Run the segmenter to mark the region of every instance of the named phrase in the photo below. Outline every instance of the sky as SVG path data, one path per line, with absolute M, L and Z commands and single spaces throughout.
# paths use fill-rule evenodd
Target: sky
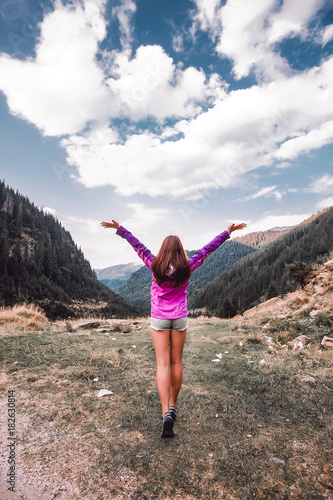
M 166 2 L 150 0 L 0 0 L 0 178 L 44 210 L 53 214 L 68 231 L 95 269 L 139 260 L 133 250 L 110 230 L 102 229 L 100 222 L 116 219 L 156 254 L 164 237 L 170 234 L 179 234 L 187 251 L 200 248 L 232 223 L 247 222 L 246 232 L 294 225 L 333 203 L 333 0 L 170 0 Z

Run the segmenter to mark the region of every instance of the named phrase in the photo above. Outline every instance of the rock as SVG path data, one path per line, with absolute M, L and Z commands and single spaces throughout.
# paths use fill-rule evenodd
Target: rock
M 121 319 L 107 319 L 106 322 L 112 326 L 116 324 L 117 325 L 124 325 L 129 326 L 133 325 L 133 322 L 131 320 Z
M 113 331 L 115 330 L 111 327 L 102 327 L 97 329 L 96 328 L 96 332 L 101 333 L 106 333 L 112 331 Z
M 329 336 L 324 336 L 321 342 L 321 345 L 327 348 L 333 348 L 333 338 L 327 337 Z
M 292 347 L 294 351 L 300 350 L 304 349 L 306 345 L 310 342 L 310 339 L 305 335 L 300 335 L 291 341 L 287 343 L 290 347 Z
M 311 376 L 305 376 L 301 378 L 301 381 L 304 382 L 311 383 L 315 383 L 315 378 Z
M 101 389 L 97 395 L 99 397 L 101 397 L 107 395 L 113 395 L 113 392 L 106 389 Z
M 285 461 L 276 457 L 272 457 L 271 460 L 273 462 L 278 465 L 283 465 L 283 466 L 285 465 Z
M 260 364 L 261 366 L 265 364 L 266 364 L 266 363 L 265 359 L 261 359 L 259 362 L 259 366 Z
M 317 310 L 312 310 L 309 314 L 311 318 L 312 318 L 319 314 L 321 311 Z
M 76 330 L 82 328 L 95 328 L 101 325 L 99 321 L 89 321 L 87 322 L 81 323 L 73 326 L 73 329 Z

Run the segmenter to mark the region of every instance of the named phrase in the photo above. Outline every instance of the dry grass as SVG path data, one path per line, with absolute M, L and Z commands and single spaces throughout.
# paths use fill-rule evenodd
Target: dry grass
M 0 325 L 6 325 L 6 328 L 10 324 L 14 325 L 17 328 L 21 328 L 24 330 L 37 331 L 43 329 L 49 323 L 46 317 L 44 312 L 38 307 L 32 304 L 28 305 L 16 305 L 11 308 L 0 308 Z
M 320 352 L 320 337 L 328 332 L 327 327 L 308 321 L 300 324 L 314 339 L 309 349 L 299 353 L 281 348 L 266 339 L 268 329 L 251 321 L 229 321 L 212 318 L 189 320 L 189 331 L 184 350 L 184 379 L 178 406 L 179 411 L 173 440 L 161 440 L 160 406 L 155 379 L 155 358 L 148 320 L 142 320 L 128 332 L 119 331 L 108 334 L 91 330 L 68 332 L 64 321 L 55 325 L 48 331 L 22 333 L 18 336 L 9 334 L 1 336 L 2 372 L 0 383 L 5 395 L 8 389 L 15 388 L 17 400 L 18 466 L 18 493 L 28 498 L 71 500 L 158 499 L 217 499 L 236 500 L 251 499 L 331 499 L 333 490 L 332 475 L 332 376 L 333 356 L 330 350 Z M 110 389 L 114 394 L 97 398 L 99 389 Z M 279 324 L 284 331 L 288 332 L 288 319 Z M 312 376 L 316 382 L 304 383 L 303 376 Z M 2 423 L 3 442 L 7 442 L 4 419 Z M 219 352 L 222 356 L 221 362 L 211 362 Z M 4 460 L 7 452 L 5 446 L 0 449 Z M 0 404 L 5 409 L 6 397 Z

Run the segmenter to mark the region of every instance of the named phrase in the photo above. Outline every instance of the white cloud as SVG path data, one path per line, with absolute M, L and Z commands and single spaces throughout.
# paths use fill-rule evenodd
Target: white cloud
M 216 74 L 207 79 L 203 71 L 192 67 L 180 69 L 160 46 L 140 46 L 133 56 L 128 47 L 131 39 L 130 17 L 136 8 L 134 2 L 129 0 L 112 10 L 119 20 L 124 50 L 99 53 L 99 45 L 106 35 L 105 6 L 106 0 L 84 0 L 67 6 L 57 1 L 54 11 L 46 15 L 40 25 L 41 33 L 36 48 L 36 57 L 20 60 L 5 54 L 0 55 L 0 88 L 6 96 L 10 111 L 37 126 L 45 135 L 58 136 L 79 133 L 89 123 L 98 123 L 118 117 L 140 120 L 150 117 L 162 121 L 169 117 L 188 117 L 197 115 L 202 108 L 221 94 L 223 83 Z M 101 61 L 97 61 L 97 55 L 102 55 Z
M 195 0 L 197 11 L 194 17 L 194 26 L 209 32 L 213 40 L 218 40 L 216 47 L 218 53 L 231 59 L 234 64 L 233 68 L 236 78 L 246 77 L 252 69 L 269 80 L 281 74 L 287 74 L 291 71 L 288 64 L 275 49 L 275 45 L 283 39 L 299 35 L 303 37 L 307 34 L 306 28 L 309 22 L 324 3 L 324 0 L 304 0 L 300 9 L 299 0 L 286 0 L 282 3 L 276 0 L 250 0 L 229 0 L 222 6 L 219 0 Z
M 221 27 L 220 14 L 221 4 L 220 0 L 195 0 L 197 8 L 197 12 L 193 16 L 194 25 L 193 28 L 195 30 L 200 27 L 200 29 L 204 30 L 208 30 L 213 33 L 211 34 L 216 36 L 220 33 Z
M 284 142 L 276 153 L 275 156 L 280 159 L 293 159 L 302 153 L 306 153 L 312 150 L 321 148 L 323 146 L 332 142 L 333 138 L 333 121 L 330 121 L 323 124 L 307 133 L 293 139 L 288 140 Z
M 90 1 L 86 0 L 82 5 L 77 3 L 74 8 L 69 5 L 65 6 L 58 2 L 54 11 L 46 15 L 40 26 L 41 31 L 36 50 L 36 57 L 21 60 L 2 54 L 0 58 L 0 88 L 6 96 L 9 107 L 12 113 L 23 118 L 37 126 L 44 134 L 53 136 L 78 132 L 88 121 L 100 119 L 105 116 L 105 103 L 110 93 L 103 83 L 104 75 L 95 58 L 99 42 L 106 36 L 106 24 L 103 16 L 105 0 Z
M 55 217 L 57 217 L 57 213 L 56 209 L 49 207 L 44 207 L 42 208 L 45 214 L 46 213 L 53 215 Z
M 314 181 L 311 187 L 312 191 L 316 193 L 322 194 L 333 193 L 333 176 L 327 174 Z
M 46 15 L 41 25 L 41 33 L 36 49 L 36 57 L 23 61 L 4 55 L 0 56 L 0 87 L 6 95 L 11 112 L 35 124 L 44 134 L 62 137 L 61 144 L 66 151 L 68 164 L 76 168 L 76 178 L 87 187 L 111 185 L 122 195 L 145 194 L 155 197 L 161 195 L 195 200 L 207 191 L 220 187 L 245 186 L 247 175 L 260 167 L 280 169 L 301 154 L 321 147 L 333 140 L 333 57 L 322 61 L 319 66 L 299 73 L 292 72 L 276 49 L 276 43 L 287 37 L 306 32 L 306 25 L 322 5 L 322 0 L 304 0 L 304 8 L 299 9 L 295 0 L 285 1 L 282 5 L 275 0 L 228 0 L 223 7 L 217 0 L 197 0 L 197 13 L 193 21 L 216 37 L 218 51 L 232 60 L 237 77 L 246 76 L 251 68 L 265 69 L 267 78 L 253 87 L 228 92 L 227 87 L 218 74 L 206 75 L 202 69 L 177 65 L 160 45 L 141 46 L 133 53 L 129 47 L 133 35 L 131 17 L 136 7 L 133 0 L 126 0 L 112 11 L 119 21 L 123 45 L 122 51 L 99 52 L 99 45 L 106 35 L 105 0 L 84 0 L 65 6 L 57 1 L 54 11 Z M 283 193 L 275 188 L 268 192 L 259 191 L 255 197 L 272 195 L 281 200 Z
M 126 49 L 130 47 L 132 40 L 132 33 L 133 29 L 131 23 L 131 19 L 133 15 L 136 11 L 136 4 L 131 0 L 123 0 L 121 5 L 117 6 L 112 9 L 113 14 L 117 16 L 119 22 L 121 35 L 120 38 L 123 49 Z
M 71 215 L 64 215 L 60 216 L 62 221 L 66 226 L 70 226 L 72 227 L 76 226 L 79 229 L 89 233 L 97 233 L 100 229 L 100 221 L 80 217 Z
M 264 231 L 270 229 L 281 227 L 291 227 L 299 224 L 309 217 L 311 214 L 307 213 L 303 214 L 282 214 L 278 215 L 266 213 L 262 218 L 256 221 L 247 220 L 247 227 L 243 234 L 260 231 Z
M 272 44 L 277 42 L 287 37 L 298 35 L 301 35 L 303 39 L 307 34 L 306 26 L 316 13 L 320 9 L 324 3 L 324 0 L 302 0 L 301 9 L 299 0 L 284 0 L 284 1 L 279 11 L 275 14 L 273 14 L 270 20 L 269 37 L 269 42 Z
M 284 196 L 283 195 L 280 191 L 276 190 L 277 186 L 271 186 L 264 188 L 251 195 L 245 197 L 240 200 L 238 200 L 243 202 L 252 200 L 256 199 L 260 197 L 268 197 L 275 196 L 276 199 L 280 199 Z
M 184 44 L 183 35 L 179 34 L 178 35 L 174 35 L 172 38 L 172 46 L 174 51 L 177 52 L 182 52 L 184 49 Z
M 168 214 L 168 210 L 163 208 L 155 208 L 149 207 L 141 203 L 131 203 L 126 206 L 133 211 L 133 214 L 122 222 L 121 224 L 129 228 L 135 228 L 135 231 L 147 231 L 148 227 L 154 225 L 158 222 L 166 218 Z
M 207 102 L 214 94 L 214 89 L 221 89 L 222 83 L 214 74 L 209 81 L 202 71 L 192 67 L 187 68 L 183 70 L 176 67 L 171 57 L 166 54 L 162 47 L 156 45 L 152 46 L 140 46 L 137 50 L 135 56 L 131 57 L 130 51 L 116 53 L 114 57 L 111 72 L 111 77 L 106 82 L 112 93 L 119 109 L 119 115 L 128 117 L 133 120 L 139 120 L 150 116 L 158 120 L 163 120 L 168 117 L 187 117 L 197 115 L 202 109 L 201 104 Z
M 330 25 L 325 27 L 325 28 L 322 33 L 322 45 L 324 46 L 328 43 L 333 39 L 333 24 Z
M 215 98 L 215 104 L 195 116 L 180 120 L 173 126 L 161 129 L 161 133 L 153 133 L 146 130 L 140 133 L 128 132 L 123 141 L 119 141 L 116 134 L 111 132 L 106 123 L 99 131 L 100 141 L 92 141 L 89 130 L 85 135 L 72 136 L 61 142 L 67 152 L 69 164 L 78 167 L 78 178 L 87 186 L 91 187 L 109 184 L 115 187 L 118 192 L 124 195 L 139 193 L 154 196 L 165 195 L 173 197 L 198 198 L 207 189 L 220 187 L 241 186 L 245 184 L 247 174 L 259 167 L 273 167 L 277 160 L 283 160 L 276 170 L 286 165 L 286 160 L 293 159 L 303 152 L 318 148 L 330 141 L 333 116 L 333 57 L 318 67 L 290 77 L 283 77 L 277 81 L 219 95 Z M 276 191 L 275 195 L 279 200 L 283 194 Z M 156 110 L 159 120 L 163 111 Z M 151 101 L 152 110 L 156 104 Z M 184 108 L 182 113 L 186 114 L 188 110 Z
M 326 208 L 331 207 L 333 206 L 333 196 L 325 199 L 324 199 L 317 203 L 317 208 L 320 210 L 322 210 Z

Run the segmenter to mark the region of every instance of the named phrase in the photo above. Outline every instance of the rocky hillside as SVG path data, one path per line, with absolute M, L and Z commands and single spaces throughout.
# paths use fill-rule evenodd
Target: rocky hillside
M 308 284 L 303 288 L 299 288 L 293 292 L 288 293 L 284 298 L 275 297 L 264 302 L 244 312 L 242 316 L 237 316 L 234 318 L 252 319 L 257 323 L 266 318 L 268 321 L 275 320 L 295 319 L 302 320 L 307 318 L 315 320 L 316 318 L 323 321 L 330 322 L 327 318 L 331 318 L 333 328 L 333 254 L 331 254 L 329 260 L 313 269 L 311 278 Z

